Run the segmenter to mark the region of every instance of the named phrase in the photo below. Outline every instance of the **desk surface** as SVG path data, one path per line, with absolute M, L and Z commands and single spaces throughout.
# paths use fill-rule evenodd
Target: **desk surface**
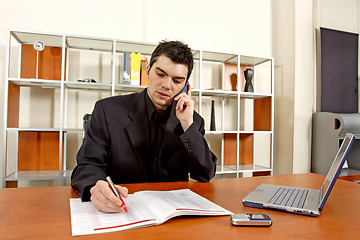
M 273 220 L 273 225 L 267 228 L 249 227 L 235 227 L 230 224 L 229 216 L 213 217 L 181 217 L 169 220 L 162 225 L 115 232 L 75 237 L 78 239 L 182 239 L 268 239 L 359 239 L 360 227 L 360 184 L 350 182 L 342 180 L 338 180 L 320 216 L 312 217 L 274 211 L 244 207 L 240 200 L 261 183 L 280 184 L 291 186 L 319 189 L 325 176 L 313 174 L 297 174 L 248 178 L 214 180 L 208 183 L 190 182 L 127 184 L 130 193 L 142 190 L 168 190 L 188 188 L 212 201 L 233 212 L 240 213 L 267 213 Z M 36 188 L 0 189 L 0 239 L 72 239 L 71 230 L 69 198 L 78 197 L 70 187 L 46 187 Z

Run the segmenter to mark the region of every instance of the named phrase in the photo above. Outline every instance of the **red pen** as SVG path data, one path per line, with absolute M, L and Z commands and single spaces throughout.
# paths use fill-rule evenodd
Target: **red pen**
M 116 196 L 120 199 L 122 203 L 121 206 L 125 211 L 126 213 L 127 211 L 127 207 L 126 209 L 125 202 L 124 203 L 123 199 L 115 187 L 109 175 L 108 177 L 107 175 L 106 179 L 110 187 Z

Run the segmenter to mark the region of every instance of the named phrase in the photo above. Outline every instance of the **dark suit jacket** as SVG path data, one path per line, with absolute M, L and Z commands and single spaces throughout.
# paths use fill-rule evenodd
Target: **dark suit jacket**
M 71 185 L 84 201 L 89 200 L 90 196 L 89 190 L 100 179 L 104 180 L 109 175 L 115 184 L 148 182 L 150 181 L 147 170 L 148 158 L 150 154 L 149 133 L 145 101 L 146 89 L 140 93 L 112 97 L 100 100 L 95 105 L 87 134 L 77 155 L 77 165 L 73 171 L 71 179 Z M 176 116 L 175 108 L 172 108 L 169 119 L 166 123 L 162 146 L 159 154 L 161 169 L 161 181 L 188 181 L 188 172 L 193 179 L 204 182 L 208 181 L 215 175 L 216 165 L 216 157 L 210 150 L 204 138 L 204 119 L 194 111 L 194 122 L 185 133 L 183 131 L 179 121 Z

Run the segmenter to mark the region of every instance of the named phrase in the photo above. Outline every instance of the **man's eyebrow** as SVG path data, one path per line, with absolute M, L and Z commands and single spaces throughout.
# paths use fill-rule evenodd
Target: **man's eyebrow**
M 156 69 L 160 71 L 167 76 L 169 76 L 168 73 L 159 67 L 156 67 Z M 178 77 L 180 76 L 176 77 L 177 76 L 171 78 L 178 79 L 184 79 L 184 80 L 187 78 L 183 77 Z

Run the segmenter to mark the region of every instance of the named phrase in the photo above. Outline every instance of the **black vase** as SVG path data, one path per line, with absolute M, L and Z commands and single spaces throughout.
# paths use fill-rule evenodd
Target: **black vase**
M 214 104 L 214 100 L 212 100 L 211 111 L 211 115 L 210 130 L 212 131 L 216 131 L 215 120 L 215 113 Z
M 244 91 L 247 92 L 254 92 L 253 84 L 252 83 L 252 79 L 254 74 L 254 70 L 250 69 L 246 69 L 244 72 L 245 79 L 246 81 Z

